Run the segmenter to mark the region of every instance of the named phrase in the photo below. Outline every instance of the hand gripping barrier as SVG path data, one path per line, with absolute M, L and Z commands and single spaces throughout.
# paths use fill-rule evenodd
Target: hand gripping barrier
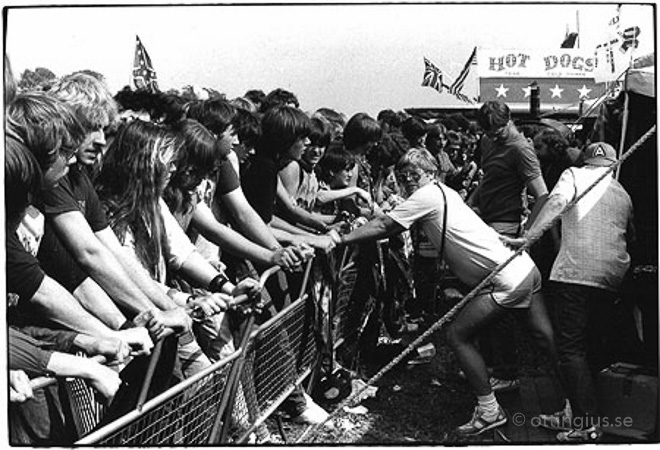
M 242 349 L 246 340 L 244 336 L 242 344 L 236 351 L 197 374 L 184 380 L 150 400 L 145 401 L 150 382 L 155 370 L 157 360 L 162 347 L 162 339 L 154 347 L 136 408 L 119 418 L 77 441 L 75 445 L 105 445 L 114 446 L 153 445 L 202 445 L 217 441 L 217 436 L 226 422 L 221 419 L 225 413 L 231 412 L 233 400 L 231 396 L 237 377 L 235 367 L 241 359 Z M 227 305 L 230 310 L 255 300 L 244 295 L 235 298 Z M 260 280 L 262 287 L 269 276 L 276 272 L 279 268 L 272 268 L 265 271 Z M 253 313 L 246 322 L 253 320 Z M 246 325 L 245 330 L 251 329 Z

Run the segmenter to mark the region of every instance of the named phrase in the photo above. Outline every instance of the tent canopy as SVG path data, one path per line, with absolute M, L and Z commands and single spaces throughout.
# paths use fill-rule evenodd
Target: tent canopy
M 627 74 L 625 86 L 626 86 L 626 90 L 649 97 L 655 97 L 655 59 L 653 54 L 638 57 Z

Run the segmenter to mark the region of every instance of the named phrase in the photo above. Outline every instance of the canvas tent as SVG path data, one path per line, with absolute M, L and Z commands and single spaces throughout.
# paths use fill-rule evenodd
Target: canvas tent
M 621 183 L 630 195 L 633 203 L 636 241 L 631 247 L 631 267 L 627 282 L 624 286 L 624 298 L 632 299 L 641 312 L 638 317 L 638 327 L 643 331 L 644 351 L 644 364 L 657 368 L 658 348 L 658 186 L 657 132 L 655 133 L 623 163 L 617 175 Z M 620 95 L 602 105 L 592 135 L 592 141 L 606 141 L 621 151 L 626 151 L 657 123 L 654 57 L 647 56 L 636 61 L 628 71 Z

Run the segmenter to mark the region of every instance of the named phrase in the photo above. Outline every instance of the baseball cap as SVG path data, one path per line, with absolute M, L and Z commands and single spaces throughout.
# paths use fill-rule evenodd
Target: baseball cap
M 609 166 L 618 161 L 617 154 L 615 149 L 610 144 L 602 142 L 596 142 L 598 143 L 593 143 L 587 146 L 583 152 L 583 160 L 585 164 L 600 166 Z

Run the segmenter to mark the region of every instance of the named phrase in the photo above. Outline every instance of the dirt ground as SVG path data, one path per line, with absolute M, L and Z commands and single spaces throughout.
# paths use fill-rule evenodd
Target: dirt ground
M 467 382 L 458 375 L 458 366 L 441 330 L 428 337 L 428 341 L 435 346 L 436 354 L 427 362 L 418 365 L 404 359 L 374 384 L 378 389 L 375 396 L 361 401 L 357 409 L 335 411 L 333 404 L 322 404 L 332 415 L 329 428 L 320 429 L 298 442 L 306 427 L 283 422 L 288 443 L 312 444 L 393 445 L 462 445 L 451 432 L 454 428 L 469 420 L 475 401 Z M 521 374 L 544 370 L 545 361 L 535 350 L 525 329 L 517 322 L 515 332 L 518 345 L 517 351 Z M 378 361 L 364 362 L 361 367 L 365 381 L 390 361 L 391 357 Z M 422 332 L 421 328 L 417 333 L 412 333 L 404 339 L 410 341 Z M 271 424 L 271 431 L 278 429 Z

